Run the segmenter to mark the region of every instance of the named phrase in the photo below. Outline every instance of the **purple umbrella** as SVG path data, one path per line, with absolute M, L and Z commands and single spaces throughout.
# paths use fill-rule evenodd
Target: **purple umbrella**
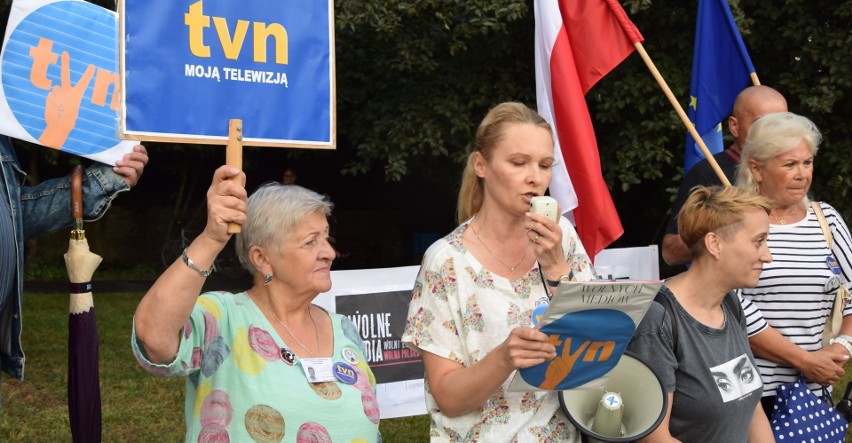
M 91 252 L 82 227 L 83 208 L 82 191 L 82 168 L 78 165 L 72 175 L 72 215 L 76 224 L 71 233 L 68 252 L 64 256 L 70 282 L 69 331 L 68 404 L 72 438 L 74 442 L 101 442 L 101 404 L 99 383 L 98 342 L 91 284 L 91 277 L 103 258 Z

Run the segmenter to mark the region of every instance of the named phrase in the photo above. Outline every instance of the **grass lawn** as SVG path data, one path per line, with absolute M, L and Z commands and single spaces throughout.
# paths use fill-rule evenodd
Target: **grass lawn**
M 138 293 L 95 293 L 95 307 L 99 334 L 100 374 L 103 422 L 103 442 L 182 442 L 185 428 L 183 414 L 184 378 L 155 378 L 139 368 L 131 352 L 129 341 L 132 315 L 142 295 Z M 68 294 L 25 294 L 23 330 L 23 342 L 27 360 L 24 383 L 4 375 L 0 387 L 2 393 L 2 409 L 0 413 L 0 442 L 71 442 L 67 403 L 67 384 Z M 425 416 L 383 420 L 380 425 L 385 442 L 428 442 L 429 419 Z
M 130 349 L 129 338 L 132 315 L 142 293 L 95 293 L 95 305 L 100 343 L 100 373 L 103 419 L 103 441 L 108 442 L 181 442 L 184 434 L 183 406 L 184 378 L 160 378 L 149 375 L 138 367 Z M 2 410 L 0 414 L 0 442 L 71 442 L 67 404 L 67 376 L 68 294 L 30 294 L 25 295 L 23 341 L 27 358 L 26 381 L 20 382 L 4 375 L 0 388 L 2 392 Z M 427 416 L 382 420 L 380 426 L 384 442 L 428 442 L 429 420 Z M 835 388 L 835 399 L 842 394 L 842 389 L 852 377 L 851 370 Z M 852 437 L 845 441 L 852 443 Z

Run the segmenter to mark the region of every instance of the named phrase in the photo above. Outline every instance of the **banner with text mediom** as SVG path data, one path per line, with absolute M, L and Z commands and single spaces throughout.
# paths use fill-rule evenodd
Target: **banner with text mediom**
M 555 390 L 573 389 L 582 386 L 601 386 L 605 376 L 616 366 L 627 347 L 636 328 L 642 319 L 662 284 L 662 281 L 595 281 L 591 282 L 569 282 L 560 284 L 538 323 L 538 329 L 548 335 L 549 342 L 556 347 L 557 357 L 537 365 L 520 369 L 510 384 L 509 391 Z

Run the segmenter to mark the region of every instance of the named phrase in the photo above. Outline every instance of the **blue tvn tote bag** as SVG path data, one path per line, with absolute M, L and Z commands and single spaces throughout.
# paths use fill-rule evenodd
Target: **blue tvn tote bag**
M 781 385 L 776 392 L 776 401 L 770 420 L 770 424 L 777 443 L 819 442 L 824 443 L 843 443 L 848 426 L 847 420 L 830 404 L 820 398 L 809 389 L 801 374 L 798 381 Z M 823 395 L 828 401 L 832 399 L 824 387 Z

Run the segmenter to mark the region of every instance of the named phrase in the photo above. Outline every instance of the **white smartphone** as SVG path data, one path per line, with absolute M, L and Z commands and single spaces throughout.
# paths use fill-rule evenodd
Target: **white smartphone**
M 557 209 L 558 203 L 553 197 L 547 196 L 534 196 L 530 202 L 530 212 L 541 214 L 558 223 L 559 215 Z

